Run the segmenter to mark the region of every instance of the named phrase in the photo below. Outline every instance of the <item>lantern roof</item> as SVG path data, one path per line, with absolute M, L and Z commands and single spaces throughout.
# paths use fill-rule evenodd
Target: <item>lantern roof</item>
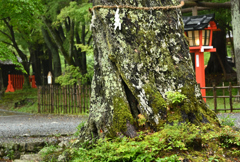
M 209 27 L 209 25 L 213 25 L 209 23 L 211 22 L 214 22 L 214 26 L 217 26 L 217 24 L 214 18 L 215 16 L 215 14 L 209 14 L 207 15 L 191 16 L 184 16 L 182 17 L 184 25 L 184 29 L 185 31 L 198 30 L 202 30 Z

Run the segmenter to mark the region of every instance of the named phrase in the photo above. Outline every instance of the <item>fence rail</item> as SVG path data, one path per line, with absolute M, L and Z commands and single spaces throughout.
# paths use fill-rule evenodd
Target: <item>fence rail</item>
M 53 85 L 47 85 L 45 86 L 39 86 L 38 89 L 38 113 L 54 113 L 61 114 L 59 113 L 70 114 L 78 114 L 85 113 L 89 110 L 90 102 L 90 96 L 91 90 L 89 85 L 73 86 L 64 86 L 64 87 Z
M 44 86 L 38 86 L 38 113 L 56 113 L 61 114 L 59 113 L 70 114 L 78 114 L 85 113 L 89 110 L 90 104 L 90 98 L 91 90 L 90 85 L 72 86 L 67 86 L 63 87 L 54 85 L 48 85 Z M 235 110 L 240 110 L 240 108 L 234 108 L 233 105 L 233 99 L 238 100 L 238 106 L 240 107 L 240 84 L 237 86 L 232 86 L 231 81 L 228 86 L 223 85 L 221 86 L 216 86 L 214 83 L 212 87 L 201 87 L 201 89 L 212 90 L 212 96 L 203 96 L 203 98 L 213 99 L 213 109 L 215 112 L 222 111 L 228 111 L 232 112 Z M 218 108 L 218 104 L 221 104 L 217 101 L 218 97 L 222 99 L 224 108 Z M 217 90 L 219 94 L 219 90 L 222 90 L 222 95 L 217 95 Z M 228 103 L 230 106 L 228 109 L 226 106 Z M 229 99 L 229 103 L 226 102 L 228 97 Z M 235 94 L 237 93 L 237 95 L 233 95 L 233 89 Z
M 223 111 L 227 112 L 226 111 L 230 110 L 230 112 L 233 112 L 233 110 L 240 110 L 240 108 L 233 108 L 233 98 L 237 98 L 236 99 L 239 103 L 240 97 L 240 85 L 238 82 L 238 86 L 232 86 L 232 84 L 230 81 L 228 86 L 223 85 L 225 84 L 223 83 L 222 82 L 222 86 L 216 86 L 213 82 L 213 86 L 211 87 L 201 87 L 201 89 L 211 90 L 212 88 L 213 96 L 203 96 L 203 98 L 213 98 L 214 102 L 214 112 Z M 223 98 L 224 109 L 218 109 L 217 106 L 218 106 L 217 102 L 217 98 Z M 229 98 L 229 103 L 230 107 L 228 110 L 226 107 L 226 98 Z M 217 95 L 217 90 L 219 90 L 222 89 L 222 95 L 220 96 Z M 234 91 L 237 92 L 237 95 L 233 95 L 233 89 L 237 89 Z M 226 94 L 227 92 L 228 94 L 228 95 Z

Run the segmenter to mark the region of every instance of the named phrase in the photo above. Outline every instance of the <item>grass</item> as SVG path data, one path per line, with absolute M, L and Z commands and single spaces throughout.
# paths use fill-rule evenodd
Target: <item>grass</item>
M 230 102 L 229 98 L 217 98 L 217 109 L 230 109 Z M 225 89 L 223 93 L 223 89 L 217 89 L 216 91 L 216 95 L 218 96 L 229 96 L 229 92 L 228 89 Z M 214 99 L 212 98 L 207 98 L 206 101 L 207 104 L 209 105 L 210 109 L 214 110 Z M 234 108 L 240 108 L 240 102 L 237 102 L 236 98 L 232 98 L 233 109 Z M 213 91 L 211 90 L 206 90 L 206 96 L 213 96 Z M 232 95 L 237 95 L 237 93 L 238 89 L 234 88 L 233 90 L 232 88 Z M 225 82 L 224 85 L 227 86 L 230 84 L 227 82 Z M 234 112 L 240 112 L 240 110 L 234 110 Z M 234 84 L 233 82 L 233 85 L 236 85 L 236 83 Z M 221 86 L 223 85 L 219 85 L 217 86 Z M 224 112 L 226 111 L 222 111 L 220 112 Z M 227 111 L 225 112 L 229 112 L 231 111 Z M 225 105 L 224 103 L 225 101 Z M 223 94 L 224 92 L 224 95 Z
M 0 100 L 0 108 L 2 109 L 15 111 L 19 112 L 32 113 L 37 113 L 37 89 L 27 89 L 25 90 L 17 90 L 14 92 L 9 92 L 5 93 L 3 98 L 4 99 Z

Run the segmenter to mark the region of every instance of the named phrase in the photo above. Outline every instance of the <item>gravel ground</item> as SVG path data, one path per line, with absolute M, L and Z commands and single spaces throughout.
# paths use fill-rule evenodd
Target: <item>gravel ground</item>
M 38 137 L 45 137 L 53 135 L 66 135 L 75 133 L 77 129 L 77 127 L 82 121 L 86 121 L 87 120 L 87 116 L 67 116 L 45 115 L 41 115 L 19 114 L 13 114 L 15 115 L 7 116 L 0 116 L 0 143 L 5 141 L 10 138 L 20 139 L 33 137 L 32 139 L 36 139 Z
M 218 118 L 222 119 L 220 118 L 225 118 L 229 116 L 230 120 L 231 118 L 236 120 L 234 121 L 235 123 L 235 127 L 236 127 L 240 128 L 240 113 L 219 113 L 217 114 Z
M 17 113 L 8 112 L 2 113 L 4 112 L 0 110 L 1 115 L 5 114 L 5 116 L 0 116 L 0 143 L 8 141 L 29 140 L 39 140 L 47 138 L 52 135 L 66 135 L 75 133 L 77 129 L 76 127 L 83 121 L 87 121 L 87 116 L 69 116 L 45 115 L 36 115 Z M 240 128 L 240 113 L 220 113 L 216 115 L 220 118 L 228 116 L 235 119 L 235 126 Z

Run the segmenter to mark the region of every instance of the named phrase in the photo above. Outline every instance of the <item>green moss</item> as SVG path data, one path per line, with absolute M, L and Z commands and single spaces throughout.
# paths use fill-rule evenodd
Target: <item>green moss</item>
M 125 132 L 127 128 L 128 127 L 126 125 L 128 120 L 132 125 L 134 121 L 130 110 L 127 101 L 124 101 L 122 98 L 118 97 L 113 97 L 113 107 L 114 105 L 113 119 L 112 126 L 110 132 L 110 137 L 114 137 L 115 136 L 117 132 Z
M 148 99 L 152 108 L 153 108 L 153 112 L 156 114 L 158 114 L 160 110 L 164 110 L 165 111 L 167 107 L 166 101 L 163 98 L 161 94 L 157 90 L 153 88 L 154 87 L 150 85 L 152 84 L 146 84 L 144 88 L 145 92 L 149 97 Z

